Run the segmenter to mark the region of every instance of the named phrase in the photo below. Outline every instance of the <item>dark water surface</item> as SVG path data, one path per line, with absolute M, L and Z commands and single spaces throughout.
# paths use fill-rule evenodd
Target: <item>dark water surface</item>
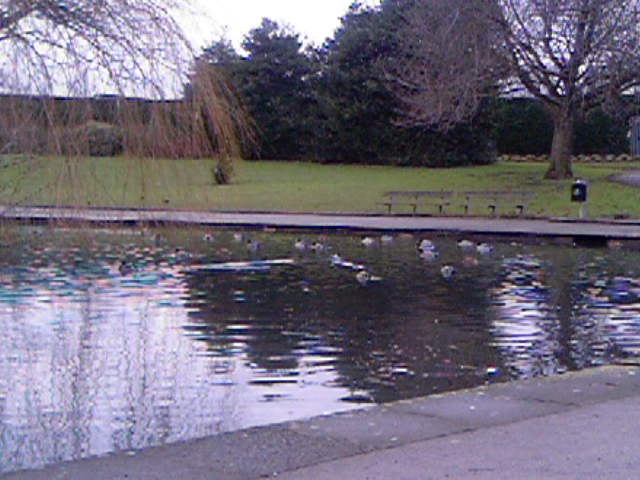
M 420 256 L 415 243 L 426 236 L 395 235 L 390 239 L 373 236 L 373 245 L 364 246 L 359 235 L 256 232 L 181 230 L 74 230 L 3 227 L 0 238 L 0 472 L 31 468 L 59 461 L 174 442 L 247 427 L 511 379 L 553 374 L 609 363 L 637 361 L 640 350 L 640 254 L 635 248 L 589 249 L 502 239 L 491 243 L 492 251 L 480 253 L 474 244 L 463 249 L 454 237 L 432 237 L 436 250 Z

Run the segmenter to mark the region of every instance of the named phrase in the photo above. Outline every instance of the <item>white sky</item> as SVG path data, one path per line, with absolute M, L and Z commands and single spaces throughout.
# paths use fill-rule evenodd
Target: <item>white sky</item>
M 319 45 L 328 37 L 332 36 L 334 31 L 339 25 L 339 20 L 347 11 L 353 0 L 322 0 L 318 1 L 306 0 L 193 0 L 194 10 L 203 15 L 197 15 L 196 20 L 187 26 L 187 32 L 197 47 L 204 47 L 211 43 L 226 31 L 226 35 L 238 50 L 243 38 L 249 31 L 259 25 L 264 16 L 280 23 L 289 25 L 298 33 L 305 42 Z M 377 0 L 367 0 L 362 3 L 377 4 Z

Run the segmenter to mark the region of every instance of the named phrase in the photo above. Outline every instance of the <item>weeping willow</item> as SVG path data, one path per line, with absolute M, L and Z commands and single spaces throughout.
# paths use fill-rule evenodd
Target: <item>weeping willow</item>
M 16 203 L 31 204 L 38 198 L 63 199 L 70 204 L 68 189 L 78 189 L 78 198 L 88 198 L 87 192 L 81 192 L 87 176 L 87 156 L 121 156 L 127 159 L 126 168 L 139 172 L 127 178 L 148 178 L 145 169 L 154 167 L 150 159 L 175 159 L 174 174 L 166 176 L 165 182 L 173 182 L 182 170 L 180 162 L 186 159 L 211 158 L 228 181 L 233 173 L 233 161 L 253 139 L 251 121 L 223 74 L 211 66 L 198 63 L 192 47 L 176 19 L 176 13 L 190 10 L 189 2 L 180 0 L 102 0 L 50 1 L 0 0 L 0 153 L 6 175 L 0 174 L 0 194 Z M 51 157 L 64 158 L 54 172 L 47 161 Z M 53 193 L 45 198 L 38 189 L 50 189 Z M 33 176 L 45 177 L 47 181 L 28 181 Z

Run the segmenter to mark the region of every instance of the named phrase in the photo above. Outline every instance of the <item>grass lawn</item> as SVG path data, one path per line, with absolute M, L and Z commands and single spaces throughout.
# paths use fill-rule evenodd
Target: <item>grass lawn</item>
M 0 204 L 40 205 L 161 207 L 218 210 L 265 211 L 344 212 L 383 213 L 382 193 L 389 190 L 521 190 L 536 192 L 528 213 L 539 216 L 576 216 L 578 207 L 569 201 L 570 181 L 546 181 L 542 179 L 547 165 L 531 163 L 500 163 L 488 166 L 446 169 L 406 168 L 375 166 L 337 165 L 321 165 L 301 162 L 236 162 L 233 183 L 227 186 L 215 186 L 211 170 L 215 163 L 211 160 L 179 160 L 116 158 L 82 158 L 22 157 L 0 157 Z M 590 182 L 590 216 L 609 217 L 622 214 L 640 218 L 640 190 L 609 182 L 608 177 L 625 169 L 640 168 L 640 163 L 622 164 L 576 164 L 575 173 Z M 461 208 L 452 208 L 451 213 L 461 212 Z

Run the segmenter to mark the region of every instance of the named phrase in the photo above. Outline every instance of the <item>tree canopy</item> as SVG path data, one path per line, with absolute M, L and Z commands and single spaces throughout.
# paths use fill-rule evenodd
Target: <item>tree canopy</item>
M 241 45 L 247 53 L 247 57 L 240 61 L 234 71 L 239 89 L 258 127 L 258 134 L 261 138 L 261 154 L 266 158 L 300 158 L 304 153 L 305 146 L 309 140 L 309 120 L 312 115 L 310 111 L 314 100 L 310 90 L 310 77 L 314 70 L 310 57 L 302 51 L 302 43 L 297 33 L 269 19 L 263 19 L 260 26 L 250 31 Z
M 317 49 L 303 48 L 298 34 L 267 19 L 247 35 L 241 55 L 224 39 L 209 46 L 202 55 L 210 63 L 225 68 L 256 122 L 264 158 L 310 158 L 324 162 L 349 162 L 447 166 L 490 162 L 495 156 L 495 143 L 514 152 L 540 153 L 550 149 L 553 162 L 548 176 L 557 178 L 571 175 L 570 156 L 574 146 L 580 151 L 619 152 L 624 148 L 625 118 L 611 118 L 612 105 L 637 85 L 639 66 L 633 46 L 639 44 L 635 24 L 638 0 L 617 2 L 604 0 L 384 0 L 374 7 L 353 2 L 333 36 Z M 528 119 L 534 122 L 540 134 L 536 141 L 514 137 L 515 130 L 526 136 Z M 628 101 L 624 109 L 614 109 L 629 116 Z
M 313 110 L 315 101 L 311 89 L 312 77 L 316 70 L 312 57 L 304 51 L 298 34 L 274 21 L 265 18 L 258 27 L 254 28 L 246 35 L 242 44 L 245 55 L 240 55 L 226 39 L 219 39 L 203 50 L 200 60 L 221 69 L 228 76 L 255 122 L 258 149 L 244 148 L 248 155 L 271 159 L 288 159 L 299 158 L 307 154 L 312 134 L 312 124 L 315 118 Z
M 566 178 L 572 176 L 570 158 L 573 151 L 576 122 L 596 108 L 609 106 L 640 83 L 640 0 L 387 0 L 392 3 L 403 3 L 405 7 L 398 56 L 391 59 L 388 70 L 408 123 L 436 124 L 440 128 L 457 124 L 473 115 L 486 95 L 499 87 L 512 93 L 518 88 L 540 100 L 551 114 L 554 129 L 548 178 Z
M 384 7 L 367 7 L 354 3 L 342 20 L 333 37 L 317 48 L 303 48 L 298 34 L 266 18 L 244 38 L 242 53 L 238 53 L 225 38 L 219 39 L 203 50 L 200 60 L 225 71 L 255 122 L 262 159 L 310 159 L 321 162 L 362 163 L 440 166 L 491 162 L 495 153 L 487 126 L 474 117 L 474 122 L 453 126 L 445 133 L 440 132 L 432 125 L 402 125 L 398 99 L 392 89 L 385 70 L 386 61 L 397 53 L 401 5 L 389 1 Z
M 378 67 L 380 60 L 390 54 L 393 47 L 394 38 L 392 20 L 380 11 L 354 4 L 344 17 L 334 36 L 320 50 L 323 68 L 316 81 L 316 93 L 319 102 L 322 125 L 320 148 L 318 154 L 324 161 L 382 163 L 389 155 L 394 156 L 392 150 L 401 143 L 392 120 L 395 115 L 396 103 L 382 76 Z

